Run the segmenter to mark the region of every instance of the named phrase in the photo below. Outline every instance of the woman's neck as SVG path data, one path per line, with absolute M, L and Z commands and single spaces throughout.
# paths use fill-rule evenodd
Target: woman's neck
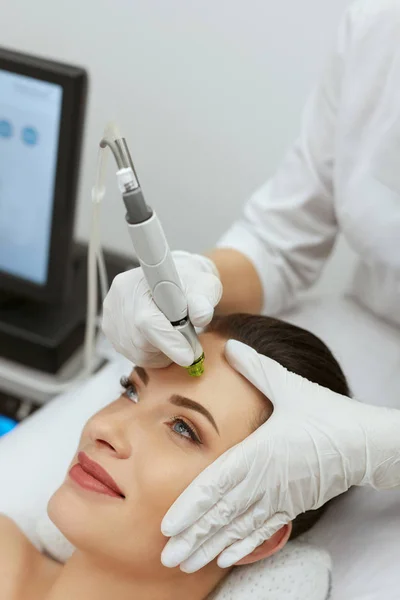
M 114 599 L 123 600 L 188 600 L 203 600 L 217 584 L 221 576 L 215 569 L 211 570 L 204 569 L 197 573 L 186 575 L 178 569 L 170 570 L 165 569 L 165 576 L 161 581 L 159 577 L 142 577 L 137 574 L 117 571 L 97 558 L 77 550 L 65 565 L 44 600 L 107 600 Z

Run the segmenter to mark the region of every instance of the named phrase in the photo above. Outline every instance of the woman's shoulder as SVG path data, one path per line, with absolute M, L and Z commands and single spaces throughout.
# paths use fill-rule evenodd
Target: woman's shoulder
M 13 520 L 6 516 L 0 514 L 0 587 L 4 600 L 13 600 L 17 598 L 20 589 L 23 584 L 21 575 L 24 573 L 30 552 L 29 545 L 33 547 L 29 541 Z
M 32 544 L 13 520 L 5 515 L 0 514 L 0 575 L 4 574 L 5 564 L 8 568 L 8 573 L 12 572 L 20 566 L 22 561 L 26 558 L 29 553 L 30 549 L 36 550 Z
M 1 596 L 2 600 L 18 600 L 26 596 L 25 592 L 27 588 L 34 590 L 38 585 L 37 577 L 42 571 L 42 564 L 47 560 L 41 554 L 33 545 L 13 520 L 5 515 L 0 514 L 0 582 Z

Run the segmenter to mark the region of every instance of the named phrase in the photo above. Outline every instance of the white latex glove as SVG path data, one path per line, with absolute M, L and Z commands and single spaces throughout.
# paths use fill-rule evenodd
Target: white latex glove
M 174 362 L 182 366 L 188 366 L 193 363 L 194 355 L 192 348 L 183 335 L 176 330 L 159 310 L 153 300 L 141 268 L 137 268 L 120 274 L 116 277 L 104 302 L 102 328 L 105 334 L 116 350 L 137 365 L 152 367 L 162 367 Z M 211 260 L 203 256 L 175 250 L 173 255 L 177 269 L 186 293 L 189 317 L 194 327 L 204 327 L 212 320 L 214 309 L 222 295 L 222 286 L 216 266 Z
M 332 392 L 290 372 L 277 363 L 239 342 L 231 340 L 226 343 L 226 357 L 231 365 L 273 402 L 274 412 L 267 422 L 240 444 L 230 449 L 197 477 L 172 506 L 162 522 L 162 533 L 171 538 L 161 555 L 164 566 L 173 567 L 179 565 L 186 572 L 196 571 L 219 555 L 218 561 L 219 567 L 228 567 L 247 555 L 284 525 L 301 513 L 321 506 L 332 498 L 346 491 L 350 486 L 370 484 L 379 490 L 400 486 L 400 411 L 370 406 Z

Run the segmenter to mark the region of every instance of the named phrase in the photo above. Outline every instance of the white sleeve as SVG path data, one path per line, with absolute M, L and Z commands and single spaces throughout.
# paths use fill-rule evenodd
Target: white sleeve
M 311 96 L 304 111 L 301 134 L 274 177 L 258 190 L 245 205 L 243 218 L 234 223 L 218 242 L 218 247 L 234 248 L 249 258 L 255 266 L 262 283 L 264 294 L 263 312 L 276 313 L 289 305 L 294 299 L 297 292 L 306 288 L 315 281 L 332 249 L 337 231 L 337 222 L 335 217 L 333 180 L 335 163 L 336 126 L 344 58 L 344 43 L 348 30 L 346 17 L 340 28 L 336 50 L 325 71 L 322 80 Z

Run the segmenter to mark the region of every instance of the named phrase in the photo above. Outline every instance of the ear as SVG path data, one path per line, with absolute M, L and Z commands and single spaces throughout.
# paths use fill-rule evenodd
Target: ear
M 283 548 L 289 539 L 292 531 L 292 523 L 290 522 L 278 530 L 274 535 L 259 546 L 250 554 L 239 561 L 235 566 L 245 565 L 253 563 L 271 556 Z

